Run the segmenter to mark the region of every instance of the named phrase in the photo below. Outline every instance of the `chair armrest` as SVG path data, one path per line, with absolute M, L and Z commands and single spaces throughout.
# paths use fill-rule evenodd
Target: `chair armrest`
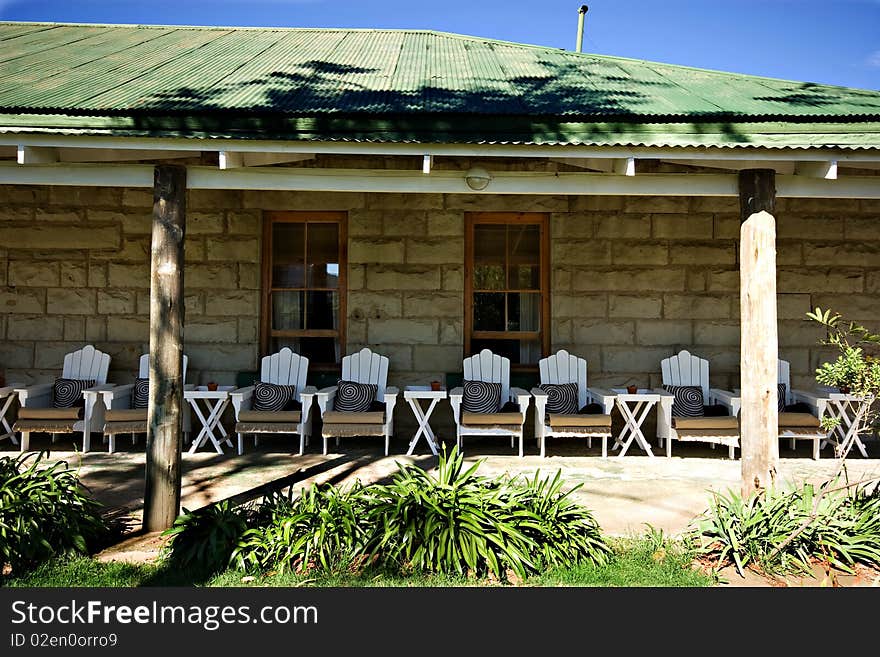
M 45 384 L 39 384 L 20 388 L 16 388 L 14 392 L 18 395 L 21 407 L 42 407 L 50 405 L 50 399 L 54 385 L 54 383 L 47 383 Z
M 384 400 L 386 407 L 386 418 L 391 418 L 394 410 L 399 392 L 398 388 L 394 387 L 386 387 L 384 395 Z
M 531 394 L 522 388 L 512 387 L 509 391 L 510 398 L 516 400 L 519 406 L 523 421 L 525 421 L 527 410 L 531 400 Z
M 319 409 L 321 416 L 329 409 L 332 409 L 332 403 L 335 398 L 338 386 L 329 386 L 331 387 L 324 388 L 315 393 L 318 401 Z
M 125 384 L 116 386 L 108 390 L 104 390 L 100 392 L 105 408 L 109 409 L 130 408 L 135 384 Z
M 310 415 L 318 389 L 314 386 L 306 386 L 300 393 L 300 400 L 302 405 L 301 416 L 301 423 L 305 425 L 310 422 Z
M 458 386 L 449 391 L 448 395 L 449 401 L 453 411 L 454 421 L 456 424 L 460 424 L 460 410 L 463 394 L 463 387 Z
M 241 410 L 249 410 L 251 407 L 253 402 L 252 400 L 255 386 L 248 386 L 246 387 L 238 388 L 229 393 L 230 399 L 232 403 L 236 420 L 237 422 Z
M 731 416 L 737 416 L 741 407 L 741 397 L 733 392 L 720 389 L 711 388 L 709 391 L 709 403 L 719 403 L 728 408 Z
M 548 396 L 547 392 L 538 387 L 534 387 L 530 390 L 530 394 L 537 399 L 542 397 L 546 399 Z
M 588 398 L 594 402 L 602 405 L 605 414 L 611 414 L 617 396 L 611 391 L 603 388 L 595 387 L 588 387 L 587 392 Z
M 827 397 L 801 390 L 791 389 L 792 399 L 796 402 L 804 403 L 808 405 L 812 408 L 815 415 L 820 418 L 824 416 L 826 407 L 829 400 Z

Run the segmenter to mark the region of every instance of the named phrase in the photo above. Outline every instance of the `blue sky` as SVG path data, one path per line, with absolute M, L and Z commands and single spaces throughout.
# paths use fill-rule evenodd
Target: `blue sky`
M 880 0 L 588 0 L 584 51 L 797 80 L 880 90 Z M 556 47 L 574 49 L 579 2 L 567 0 L 359 0 L 0 0 L 0 19 L 78 22 L 147 23 L 169 24 L 403 28 L 433 29 Z

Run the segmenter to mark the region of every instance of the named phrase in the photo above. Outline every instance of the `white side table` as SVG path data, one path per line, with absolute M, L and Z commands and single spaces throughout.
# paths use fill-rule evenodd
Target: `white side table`
M 858 427 L 854 425 L 858 404 L 862 401 L 862 397 L 857 395 L 840 393 L 827 388 L 819 390 L 819 394 L 826 399 L 825 412 L 826 416 L 833 418 L 839 418 L 839 423 L 833 431 L 839 436 L 839 444 L 843 444 L 852 433 L 856 433 L 854 437 L 854 443 L 863 457 L 868 458 L 867 450 L 856 431 Z M 822 442 L 820 449 L 825 447 L 829 441 L 827 440 Z
M 619 457 L 623 457 L 634 440 L 650 457 L 654 456 L 651 447 L 643 433 L 641 427 L 653 407 L 660 402 L 660 395 L 645 389 L 640 389 L 634 394 L 629 394 L 625 388 L 612 388 L 612 392 L 616 393 L 616 404 L 622 415 L 625 423 L 613 446 L 613 450 L 621 449 Z
M 436 438 L 429 424 L 429 418 L 438 402 L 447 397 L 447 392 L 444 388 L 436 392 L 428 386 L 406 386 L 404 390 L 404 398 L 408 403 L 419 423 L 419 427 L 409 445 L 406 455 L 412 455 L 420 436 L 424 434 L 429 447 L 434 455 L 438 454 Z M 419 400 L 423 399 L 431 400 L 426 410 L 423 409 Z
M 10 439 L 13 445 L 18 445 L 18 441 L 15 437 L 10 424 L 6 416 L 13 402 L 17 396 L 14 391 L 25 386 L 19 382 L 0 387 L 0 433 L 0 440 Z
M 183 396 L 190 404 L 202 424 L 202 428 L 192 443 L 188 451 L 192 454 L 196 452 L 198 448 L 210 439 L 217 453 L 223 454 L 222 441 L 232 448 L 232 444 L 225 429 L 220 421 L 224 412 L 230 401 L 229 394 L 236 386 L 220 386 L 214 391 L 207 390 L 207 386 L 196 386 L 192 389 L 183 391 Z M 207 417 L 203 414 L 202 409 L 199 405 L 200 400 L 208 414 Z M 219 431 L 220 437 L 216 435 L 215 430 Z

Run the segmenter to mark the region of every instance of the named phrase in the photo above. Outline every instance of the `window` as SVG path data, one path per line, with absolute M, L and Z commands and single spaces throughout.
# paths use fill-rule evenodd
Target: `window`
M 486 348 L 510 359 L 511 364 L 524 369 L 534 367 L 541 358 L 549 352 L 549 269 L 547 265 L 549 244 L 549 215 L 536 213 L 468 213 L 466 217 L 465 334 L 465 351 L 467 356 Z
M 346 214 L 334 212 L 274 212 L 265 214 L 263 251 L 262 354 L 273 353 L 286 346 L 310 360 L 310 368 L 334 367 L 340 362 L 344 333 L 346 278 Z

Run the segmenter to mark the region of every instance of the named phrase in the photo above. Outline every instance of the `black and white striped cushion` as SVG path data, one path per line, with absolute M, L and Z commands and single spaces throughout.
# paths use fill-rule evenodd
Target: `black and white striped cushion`
M 700 417 L 704 416 L 704 402 L 701 386 L 687 386 L 663 385 L 664 389 L 673 394 L 675 397 L 672 407 L 672 415 L 676 417 Z
M 252 410 L 257 411 L 280 411 L 285 410 L 294 398 L 296 390 L 296 385 L 287 385 L 275 384 L 264 382 L 256 382 L 254 389 L 254 400 Z
M 494 413 L 498 412 L 501 405 L 501 384 L 470 380 L 464 380 L 463 385 L 462 410 L 466 412 L 479 413 Z
M 578 383 L 566 383 L 564 384 L 542 384 L 538 387 L 548 394 L 545 412 L 556 414 L 576 414 L 579 408 L 578 399 Z
M 86 380 L 63 378 L 56 378 L 53 387 L 53 406 L 56 408 L 69 408 L 80 405 L 84 405 L 84 400 L 82 395 L 82 391 L 95 385 L 96 380 Z
M 149 378 L 137 378 L 134 385 L 133 396 L 133 401 L 132 408 L 137 409 L 143 409 L 148 408 L 149 396 Z
M 786 401 L 787 385 L 784 383 L 777 383 L 778 393 L 778 412 L 780 413 L 785 412 L 786 405 Z
M 337 384 L 337 390 L 334 402 L 334 410 L 342 412 L 363 412 L 368 411 L 371 405 L 376 399 L 378 391 L 378 384 L 363 384 L 351 381 L 339 380 Z

